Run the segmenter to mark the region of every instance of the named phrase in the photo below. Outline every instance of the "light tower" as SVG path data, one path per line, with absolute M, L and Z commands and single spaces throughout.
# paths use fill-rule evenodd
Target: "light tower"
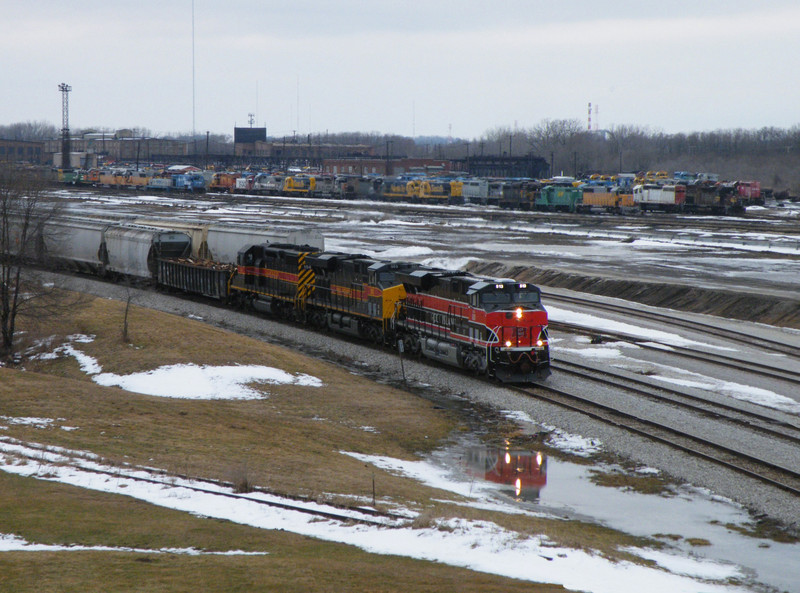
M 71 169 L 71 162 L 70 155 L 71 151 L 70 142 L 69 119 L 69 106 L 68 95 L 72 88 L 71 86 L 65 83 L 60 83 L 59 88 L 62 94 L 62 165 L 62 169 L 67 170 Z

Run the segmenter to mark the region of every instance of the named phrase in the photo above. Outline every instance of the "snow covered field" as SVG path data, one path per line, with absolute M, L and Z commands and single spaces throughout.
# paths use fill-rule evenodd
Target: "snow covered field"
M 590 518 L 625 532 L 650 537 L 657 533 L 670 534 L 684 541 L 712 533 L 708 546 L 698 549 L 674 543 L 665 550 L 629 549 L 632 554 L 656 563 L 657 569 L 625 562 L 614 563 L 596 554 L 559 547 L 545 537 L 522 538 L 490 522 L 450 519 L 428 528 L 355 526 L 314 519 L 301 513 L 265 508 L 245 499 L 233 500 L 223 495 L 230 491 L 202 484 L 205 491 L 201 493 L 186 488 L 195 484 L 171 477 L 156 485 L 135 481 L 136 476 L 155 477 L 147 468 L 104 467 L 92 454 L 51 448 L 44 452 L 34 443 L 23 443 L 0 436 L 0 469 L 9 473 L 137 498 L 152 504 L 267 529 L 280 529 L 317 538 L 355 545 L 371 553 L 403 555 L 531 581 L 558 583 L 572 589 L 595 592 L 730 592 L 755 590 L 749 585 L 730 585 L 729 578 L 738 583 L 768 582 L 794 592 L 791 564 L 777 561 L 794 557 L 800 547 L 741 537 L 723 526 L 731 524 L 746 525 L 749 513 L 737 505 L 701 489 L 682 487 L 672 497 L 652 496 L 592 485 L 586 466 L 549 460 L 546 485 L 534 501 L 516 499 L 503 485 L 477 480 L 452 463 L 458 454 L 446 448 L 416 462 L 341 451 L 368 464 L 465 497 L 473 507 L 505 513 L 564 518 Z M 268 393 L 252 390 L 247 384 L 298 383 L 313 388 L 323 387 L 319 379 L 305 375 L 294 376 L 274 368 L 245 366 L 219 368 L 176 365 L 141 374 L 105 379 L 100 364 L 79 349 L 92 338 L 75 334 L 69 342 L 54 349 L 54 353 L 75 357 L 84 372 L 98 383 L 118 385 L 124 389 L 164 397 L 198 397 L 210 399 L 269 397 Z M 590 456 L 602 450 L 604 444 L 539 425 L 524 413 L 507 412 L 508 416 L 531 430 L 552 429 L 551 445 L 575 455 Z M 80 546 L 56 548 L 22 540 L 15 533 L 0 534 L 0 551 L 87 551 Z M 20 422 L 43 429 L 81 430 L 58 419 L 0 417 L 0 428 Z M 169 554 L 205 554 L 204 550 L 172 549 L 154 551 Z M 416 513 L 412 509 L 394 508 L 396 512 L 413 519 Z M 642 473 L 658 472 L 649 468 L 639 468 Z M 114 472 L 113 478 L 95 471 Z M 115 549 L 95 548 L 107 552 Z

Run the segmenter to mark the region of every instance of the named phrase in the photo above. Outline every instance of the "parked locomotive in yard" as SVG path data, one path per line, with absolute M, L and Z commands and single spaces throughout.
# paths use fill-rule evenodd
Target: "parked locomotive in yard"
M 323 238 L 316 232 L 277 232 L 215 224 L 171 223 L 144 219 L 118 221 L 61 217 L 48 221 L 31 257 L 50 264 L 57 264 L 89 273 L 151 283 L 299 322 L 317 329 L 331 330 L 508 382 L 523 383 L 545 379 L 550 373 L 548 322 L 538 287 L 510 279 L 475 275 L 459 270 L 447 270 L 410 262 L 374 259 L 362 255 L 325 251 Z M 230 248 L 234 243 L 240 246 L 234 256 Z
M 670 176 L 664 171 L 635 174 L 595 175 L 581 179 L 559 175 L 549 179 L 489 179 L 444 175 L 428 177 L 418 174 L 384 177 L 376 175 L 327 175 L 310 171 L 296 172 L 232 172 L 204 173 L 173 167 L 158 175 L 131 170 L 62 172 L 60 179 L 66 184 L 155 191 L 212 192 L 331 199 L 358 199 L 451 205 L 470 204 L 481 206 L 498 206 L 505 209 L 574 212 L 638 213 L 653 210 L 678 213 L 736 214 L 750 205 L 763 204 L 761 188 L 758 181 L 721 181 L 713 174 L 690 174 L 679 170 Z

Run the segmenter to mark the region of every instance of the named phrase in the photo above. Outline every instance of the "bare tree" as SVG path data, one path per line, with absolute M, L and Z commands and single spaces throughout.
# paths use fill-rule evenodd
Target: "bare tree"
M 5 125 L 0 125 L 0 138 L 12 140 L 29 141 L 43 141 L 58 137 L 58 130 L 55 125 L 42 121 L 28 121 Z
M 17 317 L 23 315 L 38 317 L 52 312 L 57 290 L 54 285 L 40 282 L 29 270 L 29 262 L 41 255 L 45 223 L 55 212 L 55 208 L 43 199 L 44 180 L 34 172 L 3 165 L 0 169 L 0 361 L 13 361 L 15 354 L 15 335 L 17 331 Z

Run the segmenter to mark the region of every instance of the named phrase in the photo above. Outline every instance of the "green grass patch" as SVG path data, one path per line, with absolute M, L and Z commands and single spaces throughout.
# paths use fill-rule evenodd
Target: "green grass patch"
M 792 544 L 800 542 L 800 537 L 795 533 L 790 532 L 786 527 L 773 519 L 765 518 L 761 518 L 756 521 L 742 525 L 730 523 L 725 524 L 726 528 L 751 538 L 771 540 L 778 543 L 783 543 Z M 712 524 L 718 524 L 718 522 L 712 522 Z
M 610 471 L 590 470 L 590 480 L 595 484 L 599 486 L 629 490 L 644 494 L 668 496 L 674 494 L 670 483 L 660 476 L 648 474 L 631 474 L 626 472 L 616 471 Z

